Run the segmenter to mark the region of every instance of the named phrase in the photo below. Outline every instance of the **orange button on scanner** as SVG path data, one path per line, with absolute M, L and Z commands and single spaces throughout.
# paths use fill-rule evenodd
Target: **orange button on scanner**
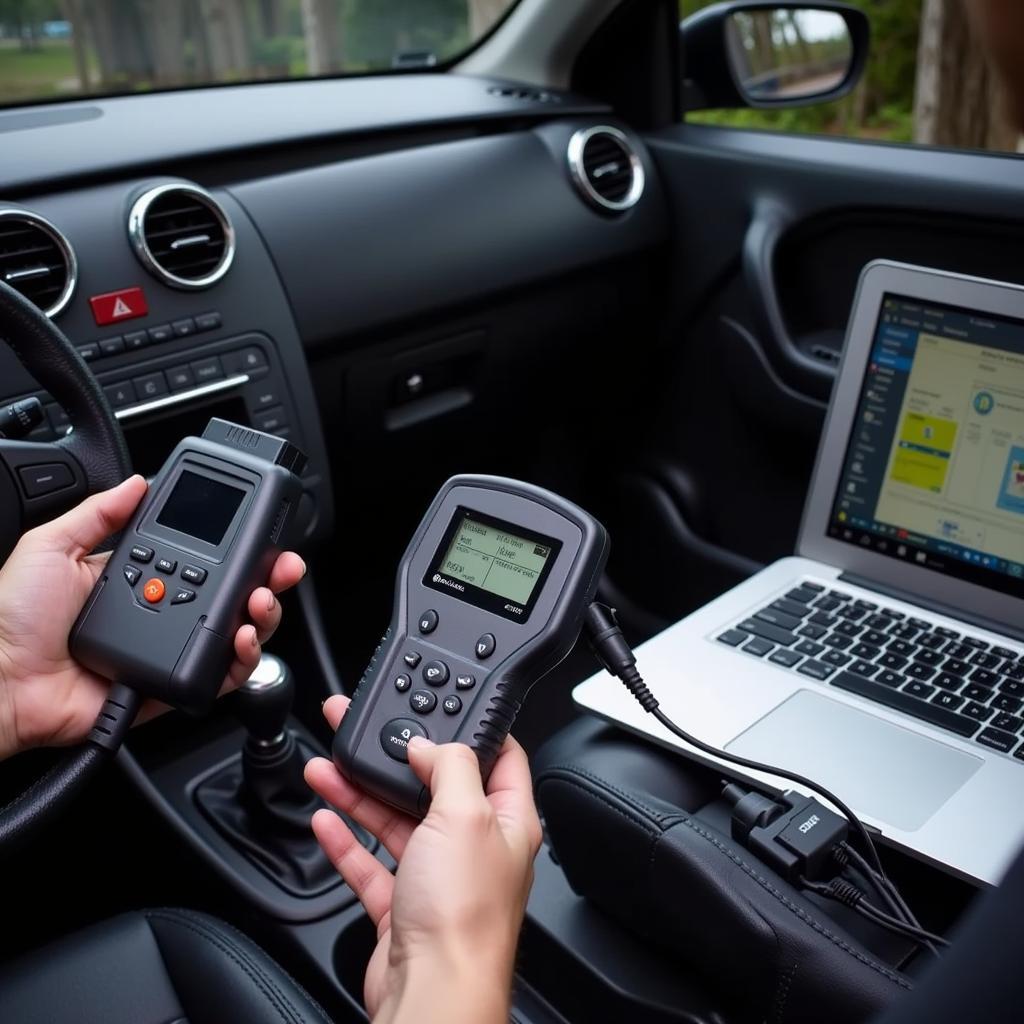
M 157 578 L 152 578 L 145 583 L 142 592 L 143 596 L 147 602 L 156 604 L 161 601 L 165 594 L 165 585 L 163 581 Z

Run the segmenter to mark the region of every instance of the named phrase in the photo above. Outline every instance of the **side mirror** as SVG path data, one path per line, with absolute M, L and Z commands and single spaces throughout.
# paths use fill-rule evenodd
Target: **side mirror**
M 869 21 L 862 11 L 843 3 L 758 2 L 724 2 L 707 7 L 684 20 L 680 27 L 684 75 L 684 106 L 686 110 L 749 107 L 764 109 L 804 106 L 838 99 L 848 94 L 858 82 L 866 64 L 870 34 Z

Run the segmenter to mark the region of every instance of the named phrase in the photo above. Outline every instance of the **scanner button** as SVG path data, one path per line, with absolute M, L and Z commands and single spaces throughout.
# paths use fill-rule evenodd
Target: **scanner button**
M 467 690 L 473 688 L 476 682 L 475 676 L 471 674 L 460 674 L 456 676 L 456 688 L 460 690 Z
M 411 678 L 408 674 L 402 673 L 395 677 L 394 682 L 395 689 L 399 692 L 402 693 L 406 692 L 411 686 L 412 682 Z
M 180 588 L 175 591 L 171 601 L 172 605 L 188 603 L 195 599 L 196 595 L 195 591 L 185 588 Z
M 130 554 L 130 558 L 134 561 L 142 563 L 148 563 L 153 557 L 153 549 L 140 545 L 134 545 L 131 549 Z
M 423 677 L 426 682 L 432 686 L 442 686 L 449 680 L 449 671 L 448 667 L 444 662 L 438 661 L 431 661 L 423 669 Z
M 443 699 L 442 706 L 446 715 L 456 715 L 462 708 L 462 701 L 456 694 L 450 694 Z
M 152 578 L 144 585 L 142 593 L 146 601 L 153 604 L 158 603 L 162 600 L 165 595 L 166 590 L 164 582 L 157 578 Z
M 155 568 L 162 573 L 170 574 L 174 573 L 177 567 L 177 561 L 165 558 L 160 558 L 155 563 Z
M 189 565 L 184 565 L 180 575 L 182 579 L 197 586 L 202 585 L 207 577 L 207 571 L 201 568 Z
M 141 570 L 136 566 L 128 564 L 124 567 L 123 574 L 130 586 L 134 587 L 142 575 Z
M 417 652 L 412 651 L 406 653 L 403 659 L 406 665 L 414 669 L 419 665 L 422 656 Z
M 434 609 L 429 609 L 421 615 L 418 626 L 420 633 L 426 635 L 431 633 L 436 629 L 439 619 L 438 614 Z
M 417 714 L 426 714 L 432 711 L 437 705 L 437 698 L 435 694 L 429 691 L 423 690 L 418 690 L 411 693 L 409 700 L 410 706 Z
M 490 657 L 494 652 L 496 645 L 496 641 L 494 635 L 490 633 L 486 633 L 477 640 L 475 648 L 475 653 L 478 659 L 484 660 Z
M 408 742 L 413 736 L 428 737 L 427 731 L 416 720 L 398 718 L 388 722 L 380 731 L 380 743 L 386 754 L 396 761 L 408 763 L 408 756 L 407 752 Z

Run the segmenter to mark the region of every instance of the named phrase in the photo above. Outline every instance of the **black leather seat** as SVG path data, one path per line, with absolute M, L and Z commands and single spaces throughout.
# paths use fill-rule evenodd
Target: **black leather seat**
M 228 1020 L 257 1024 L 329 1024 L 329 1018 L 301 986 L 252 941 L 227 924 L 198 912 L 175 909 L 156 909 L 121 915 L 68 937 L 5 966 L 0 972 L 0 1019 L 6 1024 L 223 1024 Z

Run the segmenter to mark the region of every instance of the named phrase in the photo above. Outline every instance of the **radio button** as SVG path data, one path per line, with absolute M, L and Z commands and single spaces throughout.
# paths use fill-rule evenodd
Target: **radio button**
M 90 362 L 96 359 L 99 355 L 99 349 L 97 343 L 88 343 L 77 347 L 77 352 L 84 361 Z
M 402 673 L 395 677 L 394 684 L 396 691 L 403 693 L 409 690 L 412 683 L 411 678 L 408 674 Z
M 466 690 L 471 689 L 475 686 L 476 680 L 474 675 L 470 674 L 460 674 L 456 676 L 456 688 L 460 690 Z
M 167 394 L 167 384 L 162 371 L 138 377 L 133 380 L 136 391 L 140 399 L 151 399 Z
M 160 558 L 155 563 L 155 568 L 159 571 L 166 574 L 171 574 L 175 572 L 177 567 L 177 561 L 164 558 Z
M 177 391 L 189 388 L 194 385 L 194 377 L 191 370 L 188 366 L 179 366 L 168 369 L 166 373 L 169 384 L 172 391 Z
M 101 355 L 106 356 L 110 356 L 118 354 L 125 350 L 125 342 L 122 336 L 110 337 L 112 338 L 101 339 L 98 344 Z
M 412 651 L 406 653 L 403 657 L 405 664 L 414 670 L 419 665 L 422 656 L 418 652 Z
M 253 417 L 253 425 L 259 430 L 266 433 L 274 433 L 287 426 L 284 409 L 281 405 L 273 408 L 259 412 Z
M 256 410 L 265 409 L 280 404 L 280 399 L 275 391 L 268 389 L 264 389 L 255 394 L 251 400 L 252 405 Z
M 180 578 L 197 586 L 204 584 L 207 577 L 207 570 L 197 567 L 189 565 L 184 565 L 180 574 Z
M 195 316 L 195 322 L 196 326 L 199 331 L 207 331 L 214 330 L 220 327 L 222 322 L 220 312 L 208 312 Z
M 403 718 L 397 718 L 385 724 L 380 733 L 380 743 L 386 754 L 396 761 L 408 763 L 408 756 L 407 752 L 408 742 L 413 736 L 428 737 L 427 731 L 417 721 Z
M 444 698 L 442 703 L 443 711 L 448 715 L 456 715 L 462 708 L 462 701 L 456 694 L 450 694 Z
M 144 599 L 151 604 L 159 603 L 165 595 L 166 591 L 165 583 L 158 578 L 151 578 L 144 586 L 142 591 Z
M 494 652 L 496 645 L 496 641 L 494 635 L 490 633 L 485 633 L 480 637 L 476 643 L 475 650 L 476 657 L 481 660 L 489 658 Z
M 130 551 L 130 558 L 134 561 L 145 564 L 149 562 L 153 557 L 153 549 L 142 545 L 134 545 Z
M 141 331 L 129 332 L 124 335 L 125 346 L 127 350 L 132 351 L 140 349 L 146 346 L 150 340 L 147 331 Z
M 109 385 L 104 388 L 104 392 L 110 405 L 114 408 L 118 408 L 132 404 L 136 399 L 136 395 L 135 390 L 131 382 L 125 381 L 120 383 Z
M 412 710 L 418 714 L 428 714 L 437 706 L 437 698 L 435 694 L 429 691 L 422 690 L 418 690 L 411 693 L 409 703 Z
M 155 344 L 162 343 L 172 340 L 174 336 L 174 332 L 170 324 L 162 324 L 149 328 L 148 333 L 149 341 Z
M 141 570 L 136 566 L 128 564 L 123 569 L 123 574 L 130 586 L 134 587 L 142 575 Z
M 219 357 L 211 357 L 191 364 L 191 365 L 197 384 L 203 384 L 223 378 L 224 374 Z
M 256 346 L 224 354 L 225 365 L 229 373 L 233 373 L 245 371 L 250 372 L 265 368 L 267 364 L 263 351 Z
M 423 669 L 423 678 L 429 685 L 437 687 L 443 686 L 449 680 L 449 668 L 444 662 L 438 661 L 431 661 Z
M 434 609 L 429 609 L 420 616 L 418 627 L 421 634 L 426 635 L 431 633 L 436 629 L 439 619 L 438 614 Z
M 195 333 L 197 328 L 195 321 L 191 318 L 186 318 L 174 321 L 171 326 L 176 337 L 184 337 L 189 336 Z
M 185 588 L 180 588 L 175 591 L 171 601 L 172 605 L 187 603 L 193 601 L 196 596 L 195 591 Z

